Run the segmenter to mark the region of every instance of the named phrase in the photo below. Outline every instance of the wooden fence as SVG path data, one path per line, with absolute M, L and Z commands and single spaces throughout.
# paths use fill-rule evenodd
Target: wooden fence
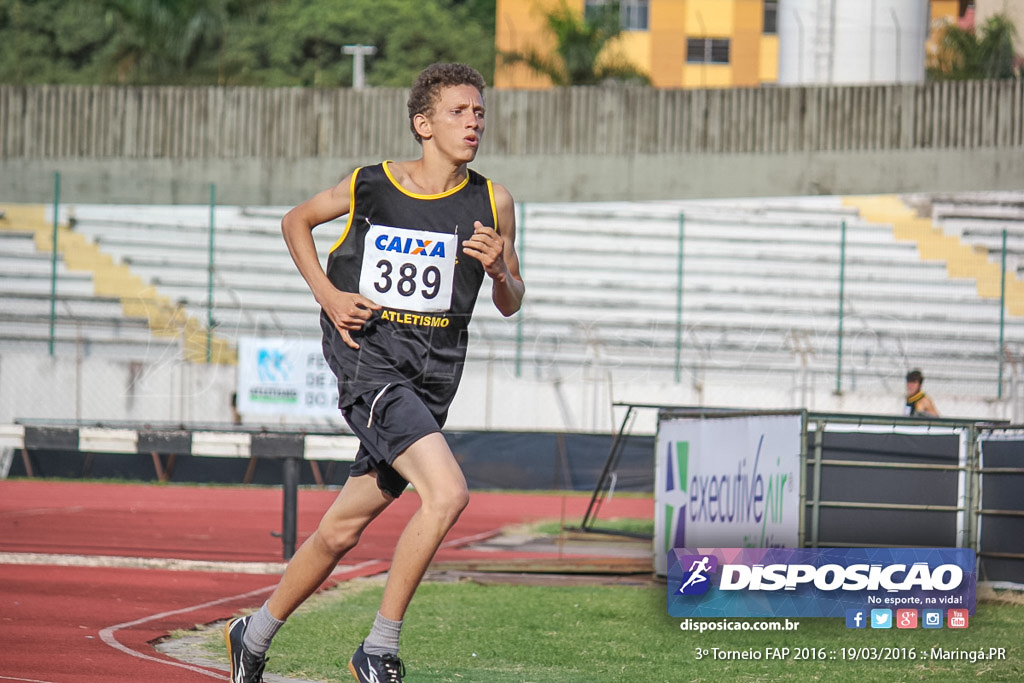
M 663 90 L 629 87 L 580 87 L 541 91 L 487 91 L 487 152 L 494 155 L 711 154 L 747 153 L 772 154 L 826 151 L 999 148 L 1024 146 L 1024 81 L 1018 79 L 905 85 L 782 87 L 716 90 Z M 329 90 L 297 89 L 71 86 L 5 86 L 0 86 L 0 159 L 184 159 L 405 157 L 417 151 L 408 128 L 405 89 Z

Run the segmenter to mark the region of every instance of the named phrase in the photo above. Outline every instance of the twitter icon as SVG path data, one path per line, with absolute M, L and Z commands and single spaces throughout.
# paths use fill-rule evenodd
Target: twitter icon
M 892 611 L 889 609 L 871 609 L 871 627 L 877 629 L 888 629 L 892 628 Z

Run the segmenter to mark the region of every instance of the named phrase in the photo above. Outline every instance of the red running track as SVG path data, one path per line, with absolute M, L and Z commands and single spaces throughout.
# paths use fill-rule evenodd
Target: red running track
M 176 569 L 126 567 L 112 558 L 155 558 L 204 562 L 280 563 L 283 544 L 270 534 L 281 529 L 282 492 L 278 489 L 160 486 L 17 480 L 0 483 L 0 682 L 63 683 L 180 682 L 226 680 L 224 672 L 183 664 L 156 651 L 152 643 L 172 631 L 225 619 L 238 611 L 262 604 L 277 581 L 277 575 L 195 567 Z M 498 532 L 504 526 L 546 519 L 580 520 L 590 499 L 586 496 L 476 493 L 438 555 L 439 561 L 479 556 L 462 545 Z M 360 544 L 342 561 L 347 570 L 334 575 L 336 581 L 386 571 L 393 546 L 419 499 L 407 492 L 367 529 Z M 299 544 L 311 531 L 337 492 L 322 490 L 300 490 L 298 510 Z M 601 517 L 652 517 L 654 503 L 649 499 L 621 498 L 603 503 Z M 526 554 L 487 552 L 486 557 L 501 560 Z

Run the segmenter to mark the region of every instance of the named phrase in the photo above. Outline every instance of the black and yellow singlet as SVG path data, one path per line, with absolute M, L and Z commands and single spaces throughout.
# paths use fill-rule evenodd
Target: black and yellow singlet
M 917 393 L 907 398 L 904 414 L 908 416 L 912 416 L 920 414 L 917 409 L 917 404 L 927 395 L 922 391 L 918 391 Z
M 475 221 L 498 228 L 492 183 L 470 169 L 464 183 L 438 195 L 415 195 L 399 185 L 384 163 L 355 170 L 350 187 L 350 212 L 344 232 L 329 254 L 326 272 L 333 285 L 342 291 L 359 293 L 383 306 L 362 329 L 350 334 L 360 346 L 358 350 L 348 347 L 324 312 L 320 312 L 325 357 L 338 379 L 340 408 L 351 404 L 357 397 L 390 384 L 406 384 L 414 389 L 442 424 L 460 381 L 466 353 L 467 329 L 485 273 L 480 261 L 462 254 L 462 243 L 473 235 Z

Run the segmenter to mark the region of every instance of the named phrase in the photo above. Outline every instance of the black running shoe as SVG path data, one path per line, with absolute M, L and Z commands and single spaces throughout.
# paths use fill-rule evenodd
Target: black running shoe
M 379 656 L 365 653 L 361 643 L 349 663 L 349 670 L 359 683 L 402 683 L 402 678 L 405 674 L 405 669 L 401 660 L 395 655 L 389 653 Z
M 243 634 L 251 617 L 243 617 L 230 620 L 225 627 L 225 639 L 230 661 L 230 683 L 262 683 L 264 668 L 267 660 L 266 656 L 253 654 L 246 650 L 243 643 Z

